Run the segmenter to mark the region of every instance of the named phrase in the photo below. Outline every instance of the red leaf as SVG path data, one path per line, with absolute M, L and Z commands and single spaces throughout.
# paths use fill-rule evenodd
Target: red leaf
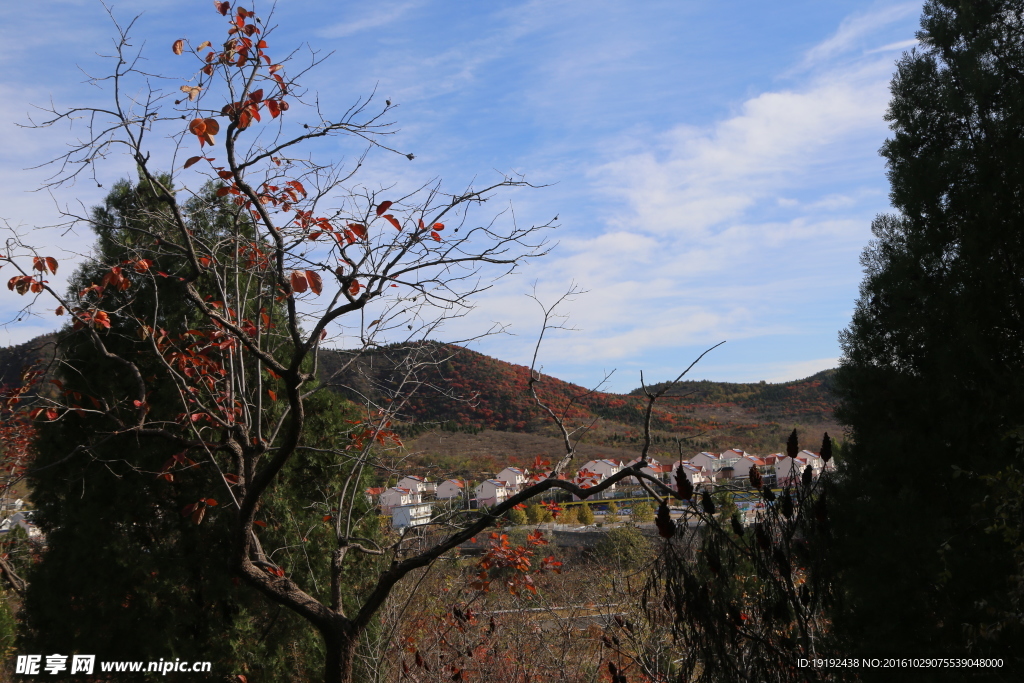
M 267 523 L 263 521 L 259 520 L 255 520 L 254 519 L 253 524 L 262 528 L 266 528 L 267 527 Z
M 315 295 L 319 295 L 322 290 L 322 278 L 316 271 L 305 270 L 305 277 L 311 290 Z
M 431 237 L 436 241 L 440 242 L 441 240 L 441 236 L 436 232 L 431 231 Z
M 353 296 L 357 296 L 362 286 L 357 280 L 353 280 L 348 289 L 349 293 Z
M 399 231 L 402 229 L 401 225 L 397 219 L 391 214 L 387 214 L 383 216 Z
M 390 201 L 385 201 L 377 206 L 376 212 L 377 216 L 383 215 L 394 203 Z
M 433 230 L 439 231 L 443 230 L 445 226 L 444 225 L 443 223 L 436 223 L 432 226 Z
M 56 315 L 61 316 L 63 315 L 65 311 L 63 306 L 59 306 L 55 311 Z
M 206 131 L 206 123 L 204 119 L 196 118 L 191 121 L 188 128 L 190 132 L 198 136 L 203 135 Z
M 204 158 L 200 156 L 195 156 L 190 158 L 185 162 L 184 167 L 186 169 L 190 167 Z
M 272 117 L 275 118 L 279 115 L 280 111 L 277 100 L 273 99 L 266 100 L 267 107 Z
M 258 89 L 250 94 L 249 97 L 250 101 L 254 102 L 258 102 L 262 101 L 264 93 L 262 89 Z
M 224 474 L 223 477 L 227 483 L 232 485 L 236 485 L 240 483 L 240 479 L 237 475 L 231 474 Z
M 58 266 L 58 262 L 52 257 L 45 257 L 45 263 L 51 273 L 56 274 Z
M 296 271 L 290 275 L 290 280 L 293 291 L 298 293 L 302 293 L 306 291 L 308 287 L 308 283 L 304 275 Z
M 217 506 L 218 502 L 214 499 L 210 498 L 206 498 L 205 501 L 206 505 L 211 506 L 209 507 Z
M 267 393 L 273 402 L 277 400 L 276 392 L 273 391 L 269 389 L 268 388 Z
M 362 239 L 365 239 L 367 235 L 367 229 L 365 225 L 353 223 L 349 223 L 347 226 L 355 235 Z
M 214 5 L 217 11 L 226 16 L 230 8 L 230 2 L 226 1 L 220 2 L 214 0 Z

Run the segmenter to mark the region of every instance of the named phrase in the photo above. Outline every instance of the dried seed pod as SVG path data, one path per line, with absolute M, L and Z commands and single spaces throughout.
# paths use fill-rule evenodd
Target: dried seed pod
M 716 510 L 714 502 L 710 494 L 706 491 L 703 491 L 701 497 L 701 501 L 703 510 L 708 514 L 711 515 L 715 514 Z

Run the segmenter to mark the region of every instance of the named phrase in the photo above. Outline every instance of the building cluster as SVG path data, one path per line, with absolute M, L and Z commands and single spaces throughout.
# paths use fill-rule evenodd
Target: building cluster
M 382 514 L 391 516 L 393 528 L 423 525 L 431 520 L 432 502 L 462 499 L 468 508 L 491 507 L 500 504 L 519 491 L 549 477 L 552 471 L 539 470 L 532 473 L 528 469 L 508 466 L 491 478 L 484 480 L 468 491 L 466 483 L 456 478 L 434 483 L 418 475 L 406 475 L 392 487 L 367 489 L 366 494 L 371 503 L 378 506 Z M 641 471 L 676 488 L 678 476 L 685 476 L 695 489 L 708 488 L 719 483 L 748 479 L 752 467 L 757 466 L 763 477 L 782 486 L 801 476 L 805 468 L 811 467 L 816 477 L 827 466 L 835 466 L 832 462 L 826 464 L 819 454 L 806 450 L 793 457 L 780 453 L 756 457 L 737 448 L 720 453 L 701 452 L 689 459 L 662 464 L 650 457 Z M 583 487 L 594 487 L 625 468 L 631 467 L 641 462 L 638 458 L 624 464 L 614 459 L 592 460 L 579 468 L 575 476 L 559 475 Z M 636 477 L 628 477 L 605 489 L 612 496 L 619 483 L 637 485 Z

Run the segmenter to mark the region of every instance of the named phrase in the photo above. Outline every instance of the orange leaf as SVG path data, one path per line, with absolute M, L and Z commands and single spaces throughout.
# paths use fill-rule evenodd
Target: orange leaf
M 353 296 L 357 295 L 362 286 L 357 280 L 353 280 L 348 289 L 349 293 Z
M 185 162 L 184 167 L 186 169 L 190 167 L 202 159 L 204 158 L 200 156 L 195 156 L 190 158 Z
M 205 132 L 214 135 L 218 133 L 220 129 L 219 123 L 216 119 L 212 118 L 207 118 L 203 120 L 205 124 Z
M 173 43 L 172 50 L 175 55 L 180 55 L 183 53 L 184 39 L 178 39 Z
M 51 257 L 45 257 L 45 263 L 51 273 L 55 274 L 57 272 L 58 264 L 55 258 Z
M 211 41 L 203 41 L 196 49 L 197 51 L 203 49 L 207 47 L 211 47 L 212 45 Z
M 378 205 L 376 210 L 377 216 L 383 215 L 394 203 L 390 201 L 385 201 Z
M 268 396 L 270 397 L 272 401 L 276 401 L 277 399 L 276 393 L 273 391 L 268 389 L 267 392 Z
M 306 291 L 308 287 L 308 283 L 304 275 L 296 271 L 290 275 L 290 280 L 293 291 L 298 293 L 302 293 Z
M 61 316 L 63 315 L 65 311 L 63 306 L 59 306 L 56 310 L 55 312 L 57 316 Z
M 255 520 L 254 519 L 253 524 L 258 526 L 262 528 L 266 528 L 267 526 L 266 522 L 259 520 Z
M 206 123 L 204 119 L 197 118 L 191 121 L 189 125 L 189 131 L 194 134 L 198 136 L 203 135 L 206 131 Z
M 316 271 L 305 270 L 305 276 L 310 288 L 315 295 L 319 295 L 322 290 L 322 280 L 320 275 Z

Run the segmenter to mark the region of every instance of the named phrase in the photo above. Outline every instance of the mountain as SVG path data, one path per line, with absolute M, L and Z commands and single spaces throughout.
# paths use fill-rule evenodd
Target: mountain
M 361 404 L 366 396 L 378 404 L 398 399 L 402 387 L 418 386 L 401 410 L 402 421 L 396 426 L 411 450 L 400 466 L 418 468 L 434 477 L 453 476 L 476 478 L 492 474 L 508 464 L 530 465 L 537 455 L 548 460 L 563 454 L 561 434 L 548 415 L 528 395 L 529 369 L 456 346 L 426 342 L 379 348 L 354 359 L 344 351 L 326 350 L 321 353 L 319 376 L 333 390 Z M 825 431 L 837 437 L 843 431 L 831 415 L 835 400 L 831 388 L 834 370 L 826 370 L 804 379 L 777 384 L 688 381 L 678 384 L 656 405 L 653 415 L 653 454 L 660 459 L 688 457 L 699 451 L 739 447 L 756 454 L 783 451 L 786 437 L 794 427 L 799 429 L 803 446 L 815 449 Z M 545 375 L 537 387 L 540 398 L 566 419 L 568 427 L 586 432 L 578 451 L 584 459 L 607 457 L 629 460 L 637 455 L 642 445 L 644 401 L 641 388 L 626 394 L 597 392 Z M 54 335 L 47 335 L 18 346 L 0 349 L 0 384 L 17 382 L 22 365 L 52 356 Z M 664 384 L 648 386 L 657 392 Z
M 467 473 L 483 463 L 528 465 L 538 455 L 548 459 L 562 454 L 561 436 L 550 417 L 528 396 L 529 369 L 456 346 L 429 342 L 376 349 L 342 369 L 349 356 L 337 350 L 324 353 L 320 375 L 333 389 L 358 402 L 365 396 L 378 403 L 398 396 L 400 384 L 412 375 L 419 387 L 401 411 L 405 419 L 398 427 L 417 454 L 411 456 L 416 465 L 440 471 Z M 654 456 L 663 458 L 688 457 L 698 451 L 739 447 L 756 454 L 783 451 L 788 432 L 798 427 L 804 447 L 816 448 L 826 430 L 836 437 L 843 432 L 832 416 L 835 400 L 830 387 L 835 370 L 827 370 L 804 379 L 777 384 L 692 381 L 680 383 L 656 404 L 652 419 Z M 573 427 L 588 427 L 581 456 L 631 458 L 642 448 L 643 417 L 646 404 L 641 388 L 627 394 L 596 392 L 546 375 L 538 387 L 538 395 Z M 656 392 L 663 383 L 648 388 Z

